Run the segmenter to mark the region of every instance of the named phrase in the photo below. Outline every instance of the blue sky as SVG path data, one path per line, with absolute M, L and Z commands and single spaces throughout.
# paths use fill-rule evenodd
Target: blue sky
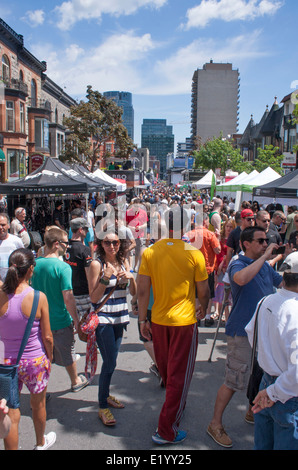
M 234 68 L 240 70 L 240 109 L 239 132 L 243 132 L 252 114 L 256 122 L 260 120 L 267 106 L 271 107 L 276 95 L 278 101 L 298 87 L 298 62 L 297 29 L 298 0 L 67 0 L 11 0 L 5 4 L 0 5 L 0 17 L 19 34 L 24 36 L 25 45 L 38 59 L 47 61 L 47 74 L 69 94 L 78 99 L 84 99 L 87 85 L 101 92 L 112 90 L 132 92 L 135 115 L 135 143 L 141 145 L 141 126 L 143 118 L 162 118 L 172 125 L 176 143 L 190 136 L 191 89 L 193 72 L 211 59 L 215 62 L 232 63 Z

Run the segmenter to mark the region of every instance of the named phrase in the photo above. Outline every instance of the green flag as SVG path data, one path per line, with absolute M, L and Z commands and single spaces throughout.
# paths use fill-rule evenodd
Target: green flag
M 212 175 L 212 179 L 211 188 L 210 194 L 211 200 L 214 196 L 214 195 L 216 187 L 216 178 L 214 172 Z

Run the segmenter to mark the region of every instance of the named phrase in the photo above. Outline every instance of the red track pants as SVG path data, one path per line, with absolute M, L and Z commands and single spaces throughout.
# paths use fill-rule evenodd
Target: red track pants
M 152 333 L 154 349 L 157 366 L 163 381 L 166 388 L 166 397 L 159 417 L 158 430 L 159 435 L 165 439 L 171 441 L 175 439 L 186 402 L 188 392 L 194 369 L 198 344 L 198 333 L 197 324 L 186 326 L 165 326 L 152 323 Z

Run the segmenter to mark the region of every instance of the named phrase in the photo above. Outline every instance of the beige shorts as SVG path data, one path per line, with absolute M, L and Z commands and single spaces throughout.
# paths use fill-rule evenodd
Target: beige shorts
M 225 378 L 224 382 L 227 387 L 235 391 L 242 391 L 247 389 L 250 373 L 250 368 L 251 356 L 252 350 L 247 337 L 237 336 L 232 337 L 227 335 L 227 354 L 225 370 Z

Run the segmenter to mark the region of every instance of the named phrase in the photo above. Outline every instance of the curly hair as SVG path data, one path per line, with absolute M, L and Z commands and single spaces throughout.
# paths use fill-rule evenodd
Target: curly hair
M 123 263 L 125 259 L 125 244 L 126 240 L 120 239 L 119 240 L 120 243 L 118 252 L 116 254 L 116 258 L 119 263 Z M 104 238 L 97 238 L 96 241 L 97 246 L 96 251 L 96 255 L 101 259 L 105 259 L 105 251 L 102 245 L 102 243 L 104 240 Z M 115 232 L 114 235 L 118 236 Z

